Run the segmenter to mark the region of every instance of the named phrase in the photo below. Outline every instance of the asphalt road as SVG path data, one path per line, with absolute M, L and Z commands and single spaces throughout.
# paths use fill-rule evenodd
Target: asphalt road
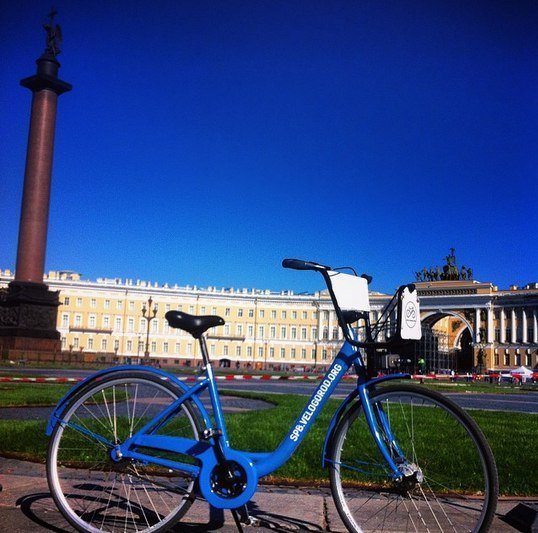
M 491 393 L 456 393 L 445 393 L 457 403 L 466 409 L 481 409 L 499 411 L 508 411 L 538 414 L 538 392 L 512 393 L 499 394 Z M 219 388 L 234 391 L 240 391 L 296 394 L 310 395 L 316 387 L 317 381 L 289 381 L 285 380 L 263 381 L 258 380 L 248 381 L 239 380 L 219 381 Z M 2 367 L 0 372 L 18 374 L 54 377 L 85 377 L 91 374 L 95 371 L 66 369 L 42 369 L 19 367 Z M 345 398 L 354 388 L 354 381 L 345 381 L 339 385 L 333 398 Z

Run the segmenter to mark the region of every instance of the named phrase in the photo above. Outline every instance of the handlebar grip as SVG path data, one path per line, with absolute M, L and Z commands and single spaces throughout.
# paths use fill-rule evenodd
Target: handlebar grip
M 361 276 L 361 278 L 364 278 L 367 282 L 368 285 L 372 282 L 373 278 L 372 276 L 364 273 Z
M 296 259 L 287 258 L 282 261 L 282 267 L 286 268 L 298 270 L 313 270 L 317 271 L 324 270 L 330 270 L 330 267 L 318 264 L 313 262 Z

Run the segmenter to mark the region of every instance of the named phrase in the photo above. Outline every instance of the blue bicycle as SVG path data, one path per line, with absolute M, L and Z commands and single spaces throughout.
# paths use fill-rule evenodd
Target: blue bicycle
M 59 403 L 46 426 L 50 440 L 47 463 L 48 482 L 55 502 L 69 523 L 82 532 L 152 532 L 169 530 L 183 517 L 196 497 L 200 497 L 216 508 L 231 509 L 241 531 L 239 516 L 255 493 L 259 479 L 275 471 L 293 455 L 344 375 L 353 370 L 357 377 L 357 388 L 342 402 L 329 425 L 320 459 L 327 469 L 335 505 L 349 531 L 421 531 L 486 532 L 494 516 L 498 492 L 497 472 L 492 452 L 476 423 L 452 401 L 426 388 L 402 383 L 410 375 L 400 374 L 370 377 L 378 357 L 409 339 L 420 339 L 420 320 L 416 289 L 412 284 L 400 288 L 376 325 L 369 322 L 368 277 L 306 261 L 285 259 L 283 267 L 320 272 L 326 282 L 345 341 L 334 361 L 277 449 L 266 453 L 242 451 L 230 447 L 225 421 L 204 334 L 208 329 L 225 324 L 219 316 L 195 316 L 173 310 L 165 314 L 170 326 L 187 331 L 200 342 L 205 377 L 190 388 L 173 376 L 152 367 L 122 366 L 101 371 L 75 386 Z M 205 408 L 200 396 L 208 392 L 213 417 Z M 379 334 L 382 324 L 386 325 L 382 340 Z

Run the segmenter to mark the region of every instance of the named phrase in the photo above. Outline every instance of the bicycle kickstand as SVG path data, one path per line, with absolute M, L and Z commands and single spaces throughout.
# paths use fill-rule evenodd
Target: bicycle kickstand
M 236 509 L 231 509 L 231 512 L 239 532 L 239 533 L 243 533 L 243 529 L 242 524 L 256 527 L 260 525 L 260 521 L 256 518 L 249 515 L 247 506 L 246 504 Z

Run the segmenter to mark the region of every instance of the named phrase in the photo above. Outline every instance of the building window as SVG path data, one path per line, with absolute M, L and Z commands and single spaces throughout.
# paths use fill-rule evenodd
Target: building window
M 241 356 L 241 346 L 236 346 L 236 356 L 239 357 Z
M 243 317 L 243 309 L 241 308 L 240 307 L 237 311 L 237 316 L 239 317 Z
M 103 351 L 107 351 L 107 339 L 102 339 L 101 344 L 101 350 Z
M 223 354 L 224 356 L 228 356 L 229 350 L 229 349 L 228 345 L 224 345 L 223 348 Z
M 292 311 L 292 319 L 295 320 L 297 319 L 297 311 Z
M 65 297 L 64 300 L 64 305 L 68 306 L 70 303 L 70 299 L 69 297 Z
M 188 343 L 187 345 L 186 354 L 188 355 L 192 355 L 192 343 Z
M 301 330 L 301 338 L 302 340 L 306 340 L 307 338 L 307 329 L 306 327 L 302 327 Z
M 108 315 L 104 315 L 103 318 L 103 327 L 105 328 L 109 328 L 110 326 L 110 317 Z
M 275 350 L 272 346 L 269 350 L 269 355 L 271 359 L 274 359 L 275 354 Z
M 304 349 L 301 349 L 301 357 L 304 361 L 306 358 L 306 349 L 302 348 Z
M 116 308 L 119 310 L 121 310 L 123 305 L 123 301 L 121 300 L 117 300 L 116 304 Z
M 272 319 L 276 319 L 277 314 L 276 311 L 277 310 L 271 310 L 271 317 Z
M 133 333 L 134 331 L 134 318 L 129 318 L 128 321 L 128 331 L 129 333 Z
M 82 315 L 80 314 L 76 314 L 74 318 L 74 324 L 76 327 L 80 327 L 82 324 Z
M 280 338 L 282 339 L 286 339 L 286 328 L 285 326 L 281 326 L 281 333 Z
M 77 307 L 81 307 L 82 305 L 82 298 L 77 298 L 76 301 L 76 305 Z
M 293 348 L 291 350 L 291 358 L 294 359 L 296 358 L 296 350 L 297 349 Z
M 151 344 L 151 350 L 154 354 L 157 350 L 157 344 L 154 340 Z
M 276 337 L 276 328 L 275 326 L 271 326 L 270 329 L 270 337 L 271 339 L 275 339 Z
M 237 324 L 236 327 L 236 331 L 238 336 L 242 336 L 243 334 L 243 325 L 241 324 Z
M 120 317 L 116 317 L 115 320 L 115 331 L 117 332 L 121 332 L 122 324 L 122 318 Z
M 247 335 L 250 339 L 251 338 L 254 336 L 254 329 L 253 325 L 248 325 L 248 331 Z
M 63 313 L 65 314 L 62 314 L 62 328 L 66 328 L 69 327 L 69 316 L 67 313 Z
M 92 298 L 90 302 L 90 304 L 91 308 L 95 308 L 96 306 L 96 299 L 94 298 Z
M 249 309 L 248 316 L 249 318 L 253 318 L 254 316 L 254 311 L 253 309 Z
M 66 339 L 65 337 L 61 337 L 61 346 L 62 350 L 65 350 L 66 348 Z
M 281 359 L 284 359 L 285 357 L 285 350 L 286 349 L 282 348 L 280 350 L 280 355 Z
M 263 358 L 263 347 L 259 347 L 258 350 L 258 356 L 259 358 Z
M 263 339 L 264 337 L 264 326 L 262 325 L 260 326 L 259 327 L 259 332 L 258 330 L 259 338 Z
M 286 319 L 287 317 L 287 313 L 284 309 L 281 313 L 281 317 L 282 319 Z
M 88 324 L 90 328 L 95 328 L 96 326 L 96 315 L 92 314 L 93 315 L 89 315 Z
M 105 299 L 104 303 L 104 307 L 105 309 L 109 309 L 110 307 L 110 300 L 106 299 Z
M 260 310 L 259 312 L 259 316 L 260 318 L 264 318 L 265 314 L 264 310 Z
M 306 320 L 308 316 L 307 311 L 303 311 L 302 314 L 302 319 L 305 320 Z
M 114 350 L 117 352 L 119 349 L 119 341 L 117 338 L 114 342 Z
M 128 352 L 132 352 L 132 341 L 130 340 L 128 340 L 126 344 L 127 353 Z
M 296 338 L 297 340 L 297 329 L 296 327 L 292 327 L 291 330 L 291 339 L 295 340 Z
M 164 353 L 168 353 L 169 349 L 169 344 L 168 342 L 164 342 L 163 345 L 163 351 Z
M 252 348 L 253 347 L 249 346 L 247 348 L 247 357 L 250 358 L 252 357 Z
M 74 349 L 78 349 L 79 347 L 79 338 L 77 337 L 76 336 L 73 340 L 73 347 Z
M 318 336 L 318 329 L 315 327 L 313 327 L 312 330 L 312 340 L 317 340 Z
M 134 301 L 129 301 L 129 310 L 132 310 L 130 311 L 134 310 Z
M 508 351 L 506 351 L 504 357 L 504 365 L 506 366 L 510 366 L 510 355 Z
M 226 317 L 229 317 L 230 315 L 230 308 L 225 308 L 225 313 L 224 313 Z

